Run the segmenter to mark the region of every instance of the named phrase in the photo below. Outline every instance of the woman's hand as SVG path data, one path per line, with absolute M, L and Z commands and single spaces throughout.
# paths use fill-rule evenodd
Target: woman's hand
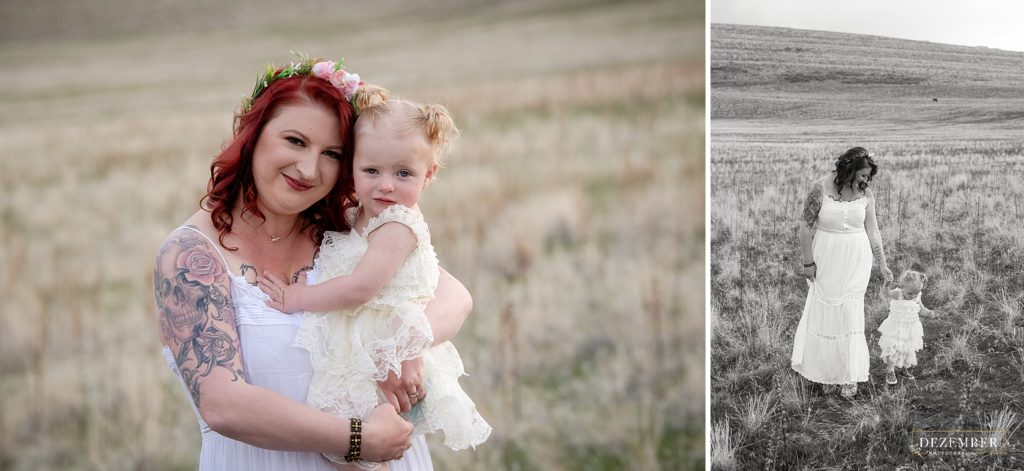
M 362 434 L 362 442 L 360 455 L 362 460 L 376 462 L 383 462 L 400 458 L 405 451 L 411 447 L 411 438 L 413 427 L 410 423 L 402 418 L 391 404 L 381 404 L 374 409 L 363 423 Z
M 893 273 L 887 266 L 883 266 L 881 269 L 882 274 L 885 279 L 886 282 L 889 283 L 893 281 L 894 277 Z
M 305 273 L 302 274 L 297 282 L 289 285 L 269 272 L 263 272 L 265 273 L 257 278 L 257 286 L 271 298 L 265 302 L 267 306 L 287 314 L 291 314 L 303 310 L 303 301 L 305 297 L 305 291 L 309 289 L 305 281 Z
M 806 277 L 808 280 L 813 281 L 815 280 L 816 272 L 816 265 L 811 265 L 810 267 L 806 267 L 806 266 L 802 268 L 802 275 Z
M 422 356 L 402 362 L 401 375 L 397 376 L 393 371 L 389 371 L 388 377 L 383 381 L 378 382 L 379 387 L 391 405 L 400 412 L 408 412 L 419 401 L 425 397 L 425 391 L 423 387 L 423 375 L 424 365 Z

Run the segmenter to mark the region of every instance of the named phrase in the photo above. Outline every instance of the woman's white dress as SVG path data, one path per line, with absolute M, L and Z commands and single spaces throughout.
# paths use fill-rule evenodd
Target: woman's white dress
M 878 329 L 881 334 L 879 344 L 882 360 L 902 369 L 917 365 L 916 352 L 923 348 L 923 329 L 919 315 L 922 306 L 920 292 L 912 299 L 904 299 L 900 289 L 900 299 L 891 299 L 887 318 L 882 322 Z
M 451 341 L 432 347 L 433 335 L 424 309 L 436 290 L 439 276 L 438 260 L 430 241 L 429 230 L 419 211 L 394 204 L 369 221 L 362 233 L 355 229 L 345 233 L 327 231 L 321 246 L 318 263 L 321 281 L 353 273 L 368 248 L 368 235 L 386 223 L 395 222 L 412 229 L 418 244 L 391 279 L 371 301 L 354 309 L 319 313 L 306 313 L 301 316 L 302 324 L 295 336 L 294 345 L 308 350 L 314 371 L 306 402 L 313 407 L 344 417 L 365 417 L 376 406 L 387 402 L 376 383 L 385 379 L 390 371 L 400 375 L 402 361 L 420 357 L 424 358 L 423 385 L 427 395 L 404 416 L 414 425 L 416 434 L 443 431 L 445 445 L 456 450 L 477 446 L 488 438 L 491 428 L 477 411 L 475 405 L 458 384 L 458 377 L 465 375 L 462 360 Z M 360 467 L 374 469 L 372 465 L 361 463 Z
M 313 372 L 307 351 L 292 346 L 293 338 L 301 323 L 300 316 L 285 314 L 266 306 L 267 295 L 241 277 L 233 274 L 221 253 L 226 272 L 230 275 L 232 298 L 235 308 L 246 380 L 251 384 L 273 390 L 297 402 L 304 403 Z M 166 361 L 175 374 L 197 417 L 202 438 L 198 469 L 202 471 L 227 471 L 232 470 L 265 471 L 277 470 L 292 471 L 306 470 L 333 471 L 333 467 L 317 453 L 279 451 L 260 448 L 225 437 L 211 430 L 198 411 L 184 383 L 170 350 L 164 346 L 163 353 Z M 413 446 L 405 452 L 402 459 L 389 462 L 390 470 L 433 470 L 425 439 L 421 436 L 413 439 Z M 314 284 L 319 278 L 319 265 L 314 263 L 314 267 L 308 274 L 307 283 Z M 184 226 L 178 230 L 192 230 L 206 237 L 200 231 Z M 219 251 L 218 245 L 207 237 L 213 247 Z
M 865 321 L 864 300 L 871 272 L 873 256 L 864 225 L 869 197 L 846 202 L 834 200 L 823 191 L 823 201 L 817 217 L 817 225 L 812 244 L 813 259 L 816 264 L 816 274 L 814 282 L 808 281 L 808 295 L 795 335 L 790 366 L 808 380 L 823 384 L 844 384 L 868 381 L 869 353 L 864 332 Z

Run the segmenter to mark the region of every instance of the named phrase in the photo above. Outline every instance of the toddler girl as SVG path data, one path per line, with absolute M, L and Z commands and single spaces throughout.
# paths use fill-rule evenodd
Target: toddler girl
M 879 345 L 881 349 L 881 357 L 887 366 L 886 382 L 891 385 L 897 383 L 895 368 L 911 368 L 917 364 L 916 352 L 923 348 L 923 328 L 918 314 L 934 315 L 933 311 L 925 308 L 921 302 L 921 292 L 927 282 L 927 276 L 917 271 L 907 270 L 899 278 L 900 287 L 887 291 L 887 295 L 890 300 L 889 315 L 881 324 L 878 329 L 881 334 Z
M 269 305 L 284 312 L 307 311 L 293 344 L 309 350 L 314 371 L 306 403 L 339 416 L 365 418 L 374 407 L 387 401 L 376 385 L 392 372 L 401 376 L 402 362 L 423 356 L 424 390 L 410 393 L 410 398 L 422 398 L 406 416 L 419 434 L 443 430 L 445 445 L 456 450 L 478 445 L 487 439 L 492 429 L 477 412 L 473 402 L 458 385 L 458 377 L 465 374 L 460 357 L 450 341 L 431 348 L 433 337 L 424 309 L 438 285 L 439 268 L 427 225 L 417 207 L 421 191 L 432 181 L 451 142 L 459 133 L 445 107 L 391 99 L 380 87 L 364 86 L 353 100 L 360 113 L 355 125 L 356 142 L 352 172 L 358 206 L 348 212 L 353 229 L 347 233 L 325 232 L 319 255 L 319 284 L 294 283 L 289 285 L 268 274 L 260 285 L 271 298 Z M 357 461 L 359 468 L 374 469 L 380 464 Z M 341 457 L 327 456 L 334 463 L 344 462 Z

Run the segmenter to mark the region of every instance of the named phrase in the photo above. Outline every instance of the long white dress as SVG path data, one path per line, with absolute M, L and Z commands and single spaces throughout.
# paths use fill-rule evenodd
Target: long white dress
M 308 352 L 292 346 L 292 340 L 301 323 L 300 316 L 286 314 L 266 306 L 267 295 L 241 277 L 233 274 L 221 252 L 225 270 L 230 275 L 232 296 L 236 317 L 246 378 L 250 384 L 271 389 L 297 402 L 304 403 L 313 373 Z M 170 350 L 165 345 L 163 352 L 166 361 L 175 374 L 197 417 L 202 438 L 198 469 L 202 471 L 225 471 L 236 470 L 259 471 L 297 471 L 301 470 L 334 471 L 333 467 L 317 453 L 305 452 L 290 452 L 264 449 L 225 437 L 210 429 L 199 413 L 183 380 Z M 412 448 L 406 451 L 402 459 L 389 462 L 390 469 L 394 471 L 433 470 L 426 442 L 422 436 L 414 438 Z M 306 283 L 313 284 L 319 279 L 319 266 L 315 264 L 308 274 Z M 190 227 L 183 227 L 178 230 L 192 230 L 206 237 L 200 232 Z M 220 252 L 218 245 L 207 237 L 211 244 Z
M 322 280 L 352 274 L 368 248 L 368 235 L 385 223 L 396 222 L 409 227 L 417 238 L 417 245 L 391 279 L 371 301 L 354 309 L 317 313 L 306 313 L 301 316 L 302 324 L 295 336 L 294 345 L 308 351 L 314 371 L 306 402 L 311 406 L 345 417 L 364 417 L 377 405 L 387 402 L 377 386 L 377 382 L 386 379 L 389 372 L 401 373 L 401 362 L 423 356 L 425 398 L 404 415 L 414 426 L 417 435 L 439 431 L 444 432 L 444 445 L 455 450 L 478 446 L 490 436 L 491 428 L 477 411 L 474 403 L 458 384 L 459 377 L 466 374 L 460 356 L 451 341 L 431 347 L 433 335 L 424 309 L 438 286 L 439 268 L 427 225 L 419 211 L 394 204 L 369 221 L 362 234 L 357 229 L 344 233 L 327 231 L 321 246 L 318 263 Z M 362 469 L 375 469 L 371 463 L 360 463 Z
M 864 297 L 869 281 L 873 258 L 868 237 L 864 226 L 868 202 L 867 196 L 851 201 L 835 201 L 823 191 L 823 201 L 817 217 L 817 225 L 812 244 L 813 259 L 816 264 L 815 282 L 808 281 L 808 295 L 795 335 L 790 366 L 808 380 L 823 384 L 843 384 L 867 381 L 870 359 L 865 334 Z

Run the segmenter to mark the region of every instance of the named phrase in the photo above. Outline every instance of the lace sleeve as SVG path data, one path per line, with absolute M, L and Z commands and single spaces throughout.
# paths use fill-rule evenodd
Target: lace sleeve
M 823 191 L 821 183 L 816 182 L 809 191 L 804 203 L 804 206 L 801 218 L 808 227 L 811 228 L 815 227 L 819 211 L 822 205 Z
M 422 246 L 430 243 L 429 234 L 429 230 L 421 213 L 417 210 L 396 204 L 388 207 L 378 215 L 370 220 L 367 225 L 365 231 L 367 236 L 382 225 L 389 222 L 396 222 L 404 225 L 410 228 L 417 239 L 417 245 Z

